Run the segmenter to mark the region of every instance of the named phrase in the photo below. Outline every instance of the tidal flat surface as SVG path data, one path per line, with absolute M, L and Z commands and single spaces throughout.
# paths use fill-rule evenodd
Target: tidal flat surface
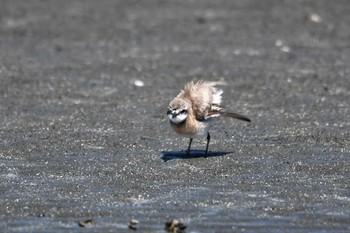
M 202 1 L 107 1 L 3 1 L 0 10 L 0 224 L 1 232 L 131 232 L 128 226 L 131 219 L 139 220 L 137 232 L 165 232 L 164 224 L 171 219 L 180 219 L 187 227 L 185 232 L 350 232 L 350 67 L 350 6 L 347 1 L 276 1 L 272 0 Z M 224 118 L 211 129 L 210 155 L 204 159 L 205 139 L 193 141 L 191 155 L 185 156 L 188 139 L 178 137 L 171 131 L 166 118 L 166 108 L 169 102 L 189 80 L 224 80 L 229 84 L 223 87 L 224 104 L 227 109 L 246 115 L 252 119 L 251 124 Z

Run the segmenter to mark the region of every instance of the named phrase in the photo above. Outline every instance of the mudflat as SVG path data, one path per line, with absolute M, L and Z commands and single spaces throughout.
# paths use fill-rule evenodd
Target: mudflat
M 185 232 L 346 232 L 350 230 L 350 120 L 350 28 L 350 6 L 347 1 L 277 1 L 271 0 L 205 1 L 81 1 L 1 1 L 0 18 L 0 225 L 2 232 L 128 232 L 134 228 L 141 232 L 164 232 L 165 223 L 177 218 L 185 227 Z M 224 118 L 211 129 L 210 155 L 203 158 L 206 140 L 193 140 L 191 155 L 184 155 L 189 141 L 172 133 L 166 115 L 166 109 L 169 102 L 188 81 L 201 80 L 225 80 L 223 99 L 226 108 L 251 118 L 251 124 Z

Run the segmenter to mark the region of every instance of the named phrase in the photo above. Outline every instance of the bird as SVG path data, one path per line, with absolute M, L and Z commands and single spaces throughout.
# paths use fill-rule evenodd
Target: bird
M 169 104 L 167 111 L 167 115 L 171 126 L 175 133 L 190 139 L 186 155 L 190 154 L 191 145 L 194 138 L 202 138 L 206 137 L 207 143 L 205 153 L 205 157 L 207 157 L 210 140 L 210 136 L 209 129 L 215 119 L 222 117 L 220 116 L 233 118 L 248 122 L 252 122 L 249 118 L 243 115 L 226 111 L 221 104 L 223 91 L 215 86 L 220 85 L 226 85 L 225 81 L 205 81 L 201 80 L 196 82 L 192 81 L 186 84 L 184 88 Z

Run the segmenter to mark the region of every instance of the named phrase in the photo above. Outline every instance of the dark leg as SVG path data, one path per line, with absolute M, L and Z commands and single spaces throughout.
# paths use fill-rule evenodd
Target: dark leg
M 193 138 L 190 138 L 189 147 L 188 145 L 187 154 L 188 155 L 190 151 L 191 145 Z
M 207 142 L 205 154 L 205 158 L 207 156 L 209 145 L 210 139 L 210 135 L 208 131 L 207 138 Z

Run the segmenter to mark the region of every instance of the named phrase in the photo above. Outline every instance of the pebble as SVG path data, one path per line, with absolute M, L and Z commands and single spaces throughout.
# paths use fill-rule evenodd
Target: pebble
M 322 20 L 322 18 L 320 17 L 321 16 L 315 13 L 313 13 L 308 16 L 310 17 L 308 17 L 311 22 L 320 23 Z
M 172 233 L 185 233 L 186 226 L 179 220 L 177 219 L 173 219 L 165 223 L 165 230 Z
M 139 87 L 143 87 L 144 86 L 144 82 L 140 80 L 135 80 L 134 83 L 135 86 Z
M 92 224 L 93 220 L 91 219 L 90 219 L 83 221 L 79 221 L 78 224 L 80 227 L 86 227 Z
M 135 219 L 131 219 L 129 225 L 129 229 L 136 230 L 138 229 L 137 226 L 139 222 L 139 221 Z

